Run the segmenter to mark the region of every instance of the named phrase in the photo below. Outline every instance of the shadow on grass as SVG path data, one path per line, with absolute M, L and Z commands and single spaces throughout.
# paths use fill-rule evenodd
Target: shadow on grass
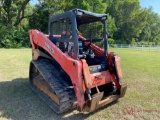
M 114 102 L 93 112 L 88 114 L 79 113 L 79 112 L 75 110 L 71 110 L 65 113 L 61 114 L 57 114 L 52 111 L 35 93 L 31 90 L 28 80 L 28 78 L 19 78 L 11 81 L 1 82 L 0 83 L 0 118 L 4 118 L 18 120 L 22 120 L 20 119 L 27 120 L 36 120 L 34 119 L 42 120 L 46 119 L 51 120 L 56 120 L 54 119 L 61 120 L 59 119 L 79 120 L 86 119 L 90 116 L 97 113 L 97 112 L 102 110 L 105 109 L 111 105 L 117 103 L 115 102 Z

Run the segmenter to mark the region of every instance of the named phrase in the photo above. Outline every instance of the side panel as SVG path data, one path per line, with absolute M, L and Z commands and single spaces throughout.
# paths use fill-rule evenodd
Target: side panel
M 109 66 L 109 70 L 111 75 L 111 79 L 113 83 L 114 82 L 118 90 L 119 89 L 121 88 L 120 82 L 119 82 L 122 77 L 122 75 L 120 65 L 120 57 L 115 54 L 117 53 L 111 52 L 108 54 L 108 57 L 107 62 Z
M 84 93 L 82 87 L 82 66 L 81 61 L 75 60 L 71 58 L 62 52 L 61 51 L 57 46 L 52 43 L 44 34 L 37 30 L 30 30 L 29 32 L 31 44 L 32 44 L 33 49 L 36 49 L 38 45 L 39 46 L 46 50 L 61 66 L 65 72 L 69 75 L 72 82 L 73 83 L 76 94 L 78 105 L 78 106 L 80 110 L 81 111 L 83 107 L 85 101 L 84 100 Z

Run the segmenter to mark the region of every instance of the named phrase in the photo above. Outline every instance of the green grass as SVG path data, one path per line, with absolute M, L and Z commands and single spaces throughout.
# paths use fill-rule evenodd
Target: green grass
M 125 49 L 110 49 L 110 51 L 114 51 L 120 55 L 123 63 L 121 64 L 123 75 L 123 80 L 128 83 L 128 88 L 125 97 L 112 104 L 106 106 L 90 114 L 84 114 L 80 113 L 75 110 L 59 115 L 55 114 L 34 92 L 30 89 L 28 79 L 29 63 L 31 59 L 31 49 L 0 49 L 0 64 L 1 62 L 0 69 L 0 119 L 28 120 L 42 120 L 46 119 L 50 120 L 61 119 L 87 119 L 91 120 L 100 119 L 118 119 L 116 120 L 123 119 L 149 119 L 147 120 L 154 119 L 152 120 L 160 119 L 160 52 L 137 51 L 133 50 Z

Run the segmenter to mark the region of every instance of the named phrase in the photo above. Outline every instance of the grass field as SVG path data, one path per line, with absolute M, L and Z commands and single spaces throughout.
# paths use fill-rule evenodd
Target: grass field
M 114 51 L 120 55 L 122 60 L 122 64 L 123 80 L 128 83 L 128 87 L 126 95 L 124 98 L 118 100 L 118 102 L 108 105 L 90 114 L 85 114 L 79 113 L 75 110 L 59 115 L 55 114 L 34 92 L 30 89 L 28 79 L 29 63 L 31 59 L 31 49 L 0 49 L 0 64 L 1 62 L 0 69 L 0 119 L 29 120 L 44 120 L 67 119 L 72 120 L 86 119 L 93 120 L 118 119 L 116 120 L 123 119 L 134 119 L 141 120 L 139 119 L 155 120 L 160 119 L 160 52 L 156 52 L 138 51 L 126 49 L 110 49 L 110 51 Z

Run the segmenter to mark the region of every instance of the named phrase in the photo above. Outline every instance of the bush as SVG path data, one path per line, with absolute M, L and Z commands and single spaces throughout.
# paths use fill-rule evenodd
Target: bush
M 20 28 L 10 25 L 7 26 L 1 23 L 0 24 L 0 36 L 1 34 L 0 41 L 0 47 L 3 48 L 15 48 L 26 47 L 30 47 L 29 39 L 28 34 L 28 30 L 24 30 L 21 28 Z
M 108 38 L 108 43 L 110 44 L 114 44 L 115 43 L 114 39 L 110 38 Z
M 135 39 L 133 38 L 131 42 L 131 45 L 135 45 L 136 43 Z

